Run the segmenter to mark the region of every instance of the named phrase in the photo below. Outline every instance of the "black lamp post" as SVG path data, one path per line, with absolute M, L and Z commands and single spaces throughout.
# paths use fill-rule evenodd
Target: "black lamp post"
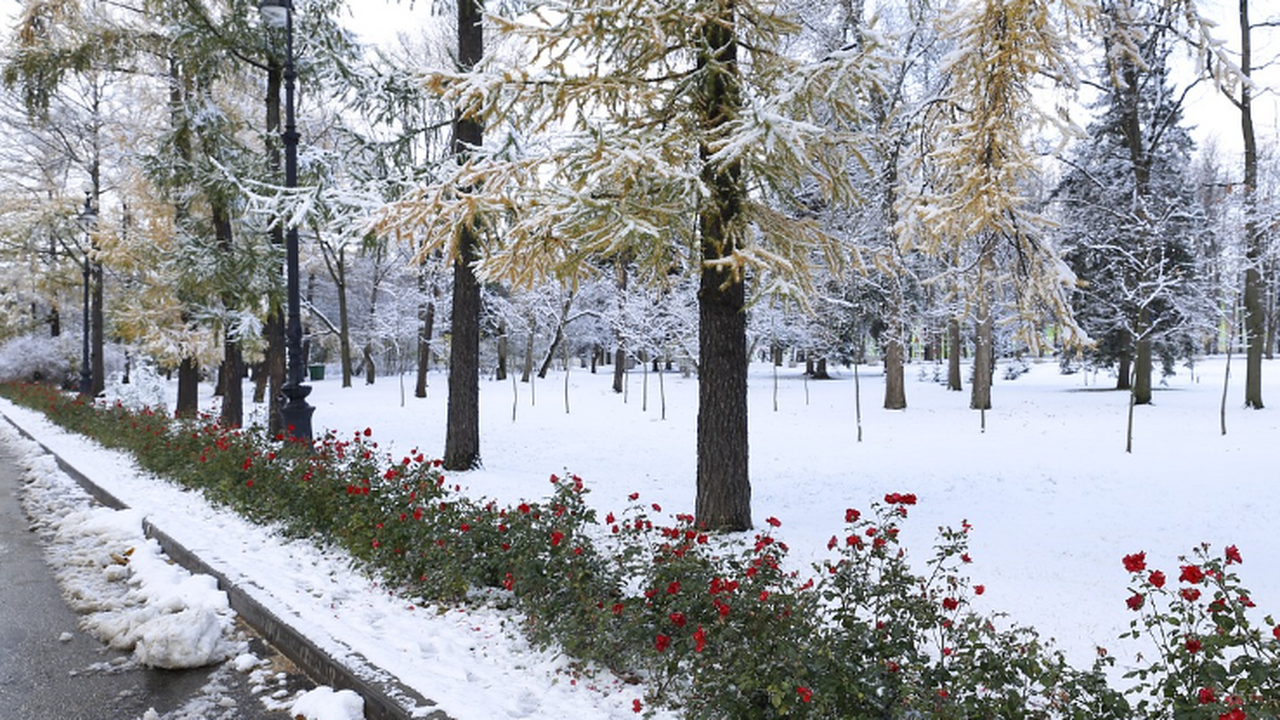
M 90 362 L 90 291 L 91 269 L 89 251 L 91 245 L 89 238 L 97 219 L 97 212 L 92 203 L 92 193 L 86 190 L 84 207 L 76 219 L 86 235 L 86 243 L 83 255 L 83 306 L 82 363 L 78 390 L 80 395 L 86 397 L 92 394 L 93 384 L 92 367 Z
M 304 384 L 304 367 L 302 353 L 302 330 L 300 314 L 299 253 L 299 238 L 297 226 L 291 223 L 286 230 L 287 319 L 286 323 L 287 373 L 282 389 L 285 401 L 281 408 L 281 419 L 286 432 L 293 439 L 310 442 L 312 438 L 312 415 L 315 409 L 305 401 L 312 388 Z M 286 51 L 284 67 L 285 107 L 285 125 L 283 135 L 285 147 L 285 187 L 290 190 L 297 188 L 297 151 L 299 139 L 295 121 L 295 89 L 297 76 L 293 54 L 293 0 L 260 0 L 259 7 L 264 23 L 272 27 L 285 29 Z

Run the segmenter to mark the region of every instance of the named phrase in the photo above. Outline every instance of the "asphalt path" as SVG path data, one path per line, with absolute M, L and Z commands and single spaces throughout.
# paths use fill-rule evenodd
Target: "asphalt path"
M 163 720 L 287 720 L 286 710 L 268 711 L 263 699 L 272 695 L 282 697 L 313 685 L 274 650 L 241 624 L 252 652 L 270 663 L 266 670 L 255 675 L 236 670 L 230 663 L 202 669 L 176 671 L 147 668 L 132 662 L 128 653 L 115 652 L 79 629 L 79 616 L 66 605 L 37 535 L 32 530 L 18 498 L 20 473 L 7 449 L 0 444 L 0 717 L 4 720 L 140 720 L 151 709 Z

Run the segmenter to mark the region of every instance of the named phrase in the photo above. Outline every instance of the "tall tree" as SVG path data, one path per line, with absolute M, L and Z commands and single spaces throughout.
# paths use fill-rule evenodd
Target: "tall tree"
M 1192 246 L 1201 223 L 1187 177 L 1193 145 L 1188 131 L 1180 124 L 1186 89 L 1179 91 L 1169 82 L 1169 57 L 1175 39 L 1170 7 L 1158 0 L 1116 0 L 1103 6 L 1105 53 L 1099 85 L 1102 91 L 1100 118 L 1089 127 L 1091 138 L 1077 148 L 1056 194 L 1065 206 L 1064 236 L 1066 258 L 1083 282 L 1078 294 L 1077 317 L 1098 343 L 1089 353 L 1104 366 L 1119 362 L 1118 389 L 1131 389 L 1135 405 L 1151 403 L 1154 354 L 1161 355 L 1167 370 L 1175 359 L 1194 352 L 1192 334 L 1205 318 L 1204 294 L 1197 278 Z
M 962 4 L 944 18 L 944 36 L 956 46 L 942 69 L 950 83 L 930 112 L 921 116 L 921 136 L 929 145 L 922 153 L 913 188 L 902 200 L 910 245 L 939 256 L 959 259 L 953 272 L 964 272 L 970 318 L 975 327 L 974 368 L 970 406 L 981 411 L 991 407 L 991 377 L 995 359 L 995 319 L 1004 290 L 1011 288 L 1027 342 L 1037 342 L 1036 326 L 1048 316 L 1060 318 L 1071 340 L 1083 335 L 1072 319 L 1068 296 L 1074 278 L 1046 237 L 1045 222 L 1032 207 L 1030 187 L 1039 174 L 1038 155 L 1031 146 L 1031 132 L 1043 123 L 1062 125 L 1056 113 L 1041 110 L 1033 100 L 1038 80 L 1047 77 L 1066 85 L 1074 84 L 1074 69 L 1063 28 L 1071 24 L 1061 13 L 1086 14 L 1086 3 L 1069 0 L 1055 4 L 1044 0 L 986 0 Z
M 479 379 L 480 365 L 479 346 L 481 303 L 480 284 L 475 274 L 475 265 L 480 260 L 479 229 L 468 221 L 458 228 L 453 260 L 453 294 L 451 318 L 451 342 L 444 466 L 452 470 L 468 470 L 480 464 L 479 412 Z M 484 57 L 483 0 L 457 0 L 458 70 L 464 73 L 473 71 Z M 459 163 L 465 164 L 471 153 L 483 145 L 484 124 L 481 116 L 459 109 L 453 123 L 453 151 Z
M 814 253 L 824 253 L 838 265 L 838 243 L 797 207 L 766 204 L 765 197 L 798 198 L 801 186 L 839 203 L 854 198 L 845 170 L 853 148 L 855 120 L 865 95 L 860 83 L 872 81 L 867 54 L 850 48 L 824 55 L 798 55 L 787 41 L 800 27 L 775 4 L 744 0 L 694 0 L 677 4 L 650 0 L 608 5 L 582 0 L 532 3 L 515 18 L 494 18 L 500 29 L 532 52 L 515 67 L 498 67 L 501 57 L 469 74 L 436 75 L 433 84 L 494 126 L 511 123 L 520 131 L 507 143 L 473 154 L 451 177 L 412 193 L 388 211 L 382 228 L 422 233 L 429 249 L 452 240 L 456 228 L 482 227 L 502 240 L 479 264 L 484 276 L 525 285 L 553 275 L 572 279 L 592 274 L 608 260 L 626 259 L 639 281 L 664 283 L 682 267 L 699 277 L 699 388 L 697 520 L 709 527 L 739 529 L 751 526 L 746 405 L 748 275 L 759 278 L 762 292 L 805 289 Z M 819 116 L 833 119 L 824 127 L 810 121 Z

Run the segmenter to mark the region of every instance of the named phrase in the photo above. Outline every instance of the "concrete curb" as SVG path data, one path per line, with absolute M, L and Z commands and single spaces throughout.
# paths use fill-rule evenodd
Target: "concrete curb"
M 436 704 L 358 655 L 353 655 L 356 668 L 331 656 L 300 632 L 256 600 L 249 592 L 230 581 L 226 575 L 213 567 L 148 520 L 143 522 L 146 537 L 154 539 L 169 558 L 189 572 L 212 576 L 227 595 L 232 608 L 253 628 L 314 680 L 337 689 L 354 691 L 364 699 L 366 720 L 454 720 L 440 709 L 421 714 L 421 708 L 433 708 Z M 57 466 L 100 503 L 114 510 L 128 509 L 128 505 L 96 484 L 84 473 L 64 459 L 7 415 L 0 414 L 20 435 L 35 443 L 56 460 Z

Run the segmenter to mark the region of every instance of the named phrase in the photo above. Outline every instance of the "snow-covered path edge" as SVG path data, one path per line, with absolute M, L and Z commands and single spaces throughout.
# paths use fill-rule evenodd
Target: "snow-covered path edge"
M 42 415 L 0 398 L 0 416 L 55 457 L 60 467 L 105 505 L 127 506 L 143 513 L 148 536 L 155 538 L 173 560 L 191 571 L 215 576 L 237 613 L 319 682 L 360 693 L 368 720 L 423 718 L 430 720 L 469 720 L 473 718 L 579 716 L 610 718 L 634 717 L 631 704 L 644 690 L 607 678 L 578 678 L 567 659 L 529 647 L 517 631 L 511 614 L 480 608 L 457 612 L 411 606 L 352 568 L 346 557 L 305 542 L 286 540 L 235 515 L 210 505 L 200 494 L 177 487 L 140 469 L 130 457 L 55 426 Z
M 377 667 L 337 638 L 329 637 L 314 641 L 298 629 L 303 618 L 260 585 L 259 579 L 236 570 L 233 566 L 207 562 L 196 552 L 157 525 L 148 507 L 142 526 L 145 536 L 156 541 L 167 557 L 189 572 L 214 577 L 238 615 L 317 682 L 337 688 L 353 690 L 363 697 L 366 720 L 396 720 L 419 717 L 428 720 L 452 720 L 446 713 L 429 709 L 436 704 Z M 38 415 L 1 400 L 0 413 L 18 433 L 40 446 L 55 459 L 59 468 L 104 506 L 118 511 L 133 508 L 134 504 L 116 495 L 116 483 L 102 482 L 98 478 L 120 477 L 125 472 L 142 473 L 127 455 L 101 447 L 85 448 L 86 439 L 67 433 Z M 200 499 L 191 493 L 177 492 L 191 500 Z M 80 468 L 92 468 L 93 478 Z

